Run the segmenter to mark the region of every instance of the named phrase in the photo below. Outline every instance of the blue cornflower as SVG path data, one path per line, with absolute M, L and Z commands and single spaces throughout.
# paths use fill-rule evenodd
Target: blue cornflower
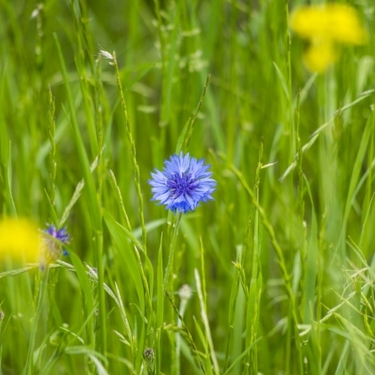
M 199 160 L 190 157 L 188 152 L 185 156 L 182 152 L 178 155 L 174 155 L 164 162 L 165 168 L 161 171 L 155 169 L 154 173 L 151 173 L 152 177 L 148 182 L 152 187 L 153 196 L 152 200 L 165 205 L 166 209 L 183 213 L 195 210 L 201 201 L 213 200 L 211 194 L 215 191 L 216 185 L 216 181 L 211 178 L 213 172 L 208 172 L 210 165 L 204 165 L 204 159 Z
M 67 255 L 67 251 L 61 247 L 64 244 L 70 244 L 70 237 L 65 228 L 57 229 L 54 225 L 50 225 L 49 227 L 42 232 L 42 237 L 40 253 L 40 261 L 42 270 L 46 266 L 60 258 L 62 254 Z

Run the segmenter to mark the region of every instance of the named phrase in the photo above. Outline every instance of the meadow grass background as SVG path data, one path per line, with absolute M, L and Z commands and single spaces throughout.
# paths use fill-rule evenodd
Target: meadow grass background
M 302 57 L 306 44 L 288 30 L 289 12 L 306 1 L 259 0 L 103 1 L 0 1 L 0 211 L 3 216 L 31 217 L 43 229 L 46 222 L 66 227 L 72 238 L 68 256 L 41 273 L 37 266 L 3 265 L 0 277 L 0 344 L 1 374 L 338 374 L 375 374 L 374 341 L 374 189 L 375 141 L 374 114 L 374 3 L 370 0 L 345 1 L 357 9 L 370 36 L 367 46 L 342 48 L 340 61 L 320 76 L 311 73 L 303 66 Z M 175 249 L 172 280 L 163 291 L 163 278 L 173 235 L 174 215 L 150 201 L 149 173 L 180 149 L 209 163 L 218 186 L 213 201 L 182 217 Z M 192 289 L 190 296 L 179 292 L 185 283 Z

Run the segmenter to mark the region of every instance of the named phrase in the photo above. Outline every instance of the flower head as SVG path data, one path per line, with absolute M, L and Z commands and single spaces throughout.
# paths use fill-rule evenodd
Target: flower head
M 304 57 L 307 67 L 311 70 L 317 72 L 323 72 L 328 66 L 336 61 L 338 56 L 337 47 L 338 44 L 347 44 L 360 45 L 366 43 L 368 35 L 366 31 L 361 24 L 357 11 L 348 5 L 331 3 L 331 4 L 299 7 L 291 16 L 291 28 L 301 37 L 309 40 L 310 45 Z
M 54 225 L 50 225 L 49 227 L 42 232 L 42 238 L 40 250 L 40 264 L 42 269 L 47 265 L 56 260 L 60 258 L 63 253 L 66 253 L 62 246 L 64 244 L 70 244 L 70 237 L 65 228 L 57 229 Z
M 211 178 L 213 172 L 208 172 L 210 165 L 204 165 L 204 159 L 199 160 L 190 157 L 189 152 L 185 155 L 181 152 L 180 154 L 171 156 L 170 159 L 165 161 L 163 171 L 156 170 L 151 174 L 153 178 L 147 182 L 152 186 L 152 192 L 154 193 L 153 200 L 165 205 L 166 209 L 170 210 L 174 212 L 178 211 L 182 213 L 195 210 L 201 201 L 213 200 L 211 194 L 215 191 L 216 181 Z

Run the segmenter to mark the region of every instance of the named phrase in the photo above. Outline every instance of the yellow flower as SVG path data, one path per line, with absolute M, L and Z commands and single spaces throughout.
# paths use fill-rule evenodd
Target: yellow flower
M 337 44 L 347 44 L 360 45 L 366 43 L 368 36 L 366 31 L 361 24 L 357 11 L 353 8 L 343 4 L 326 4 L 328 5 L 305 6 L 298 9 L 291 15 L 291 28 L 299 35 L 303 38 L 309 40 L 310 45 L 304 57 L 307 67 L 311 70 L 317 72 L 323 72 L 328 66 L 336 61 L 338 57 Z
M 41 237 L 37 227 L 31 222 L 25 219 L 4 218 L 0 220 L 0 260 L 9 257 L 17 261 L 26 262 L 39 262 L 39 254 L 41 243 Z
M 338 58 L 338 53 L 334 47 L 333 43 L 323 41 L 319 43 L 312 43 L 306 51 L 304 55 L 304 61 L 306 65 L 311 71 L 319 73 L 324 71 L 329 65 L 335 62 Z

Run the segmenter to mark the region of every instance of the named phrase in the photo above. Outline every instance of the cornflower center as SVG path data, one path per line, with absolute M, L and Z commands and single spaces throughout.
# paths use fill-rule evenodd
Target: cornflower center
M 168 188 L 172 191 L 172 197 L 176 198 L 184 194 L 190 194 L 191 191 L 197 186 L 195 183 L 195 179 L 191 179 L 191 174 L 184 174 L 181 176 L 178 174 L 173 174 L 169 180 L 168 179 L 167 184 Z

